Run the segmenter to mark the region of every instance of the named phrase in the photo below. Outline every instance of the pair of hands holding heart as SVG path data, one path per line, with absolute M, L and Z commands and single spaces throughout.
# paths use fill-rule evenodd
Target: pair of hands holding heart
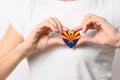
M 65 45 L 65 42 L 69 47 L 78 46 L 82 44 L 87 42 L 92 43 L 103 45 L 105 45 L 116 46 L 117 42 L 119 39 L 120 38 L 115 36 L 119 36 L 119 32 L 114 29 L 116 28 L 113 28 L 111 24 L 110 24 L 103 18 L 99 16 L 93 14 L 89 14 L 87 15 L 86 15 L 83 19 L 81 23 L 78 27 L 76 27 L 71 31 L 73 32 L 69 32 L 69 29 L 61 24 L 59 20 L 55 18 L 49 18 L 44 21 L 36 26 L 24 41 L 22 44 L 24 48 L 25 51 L 36 51 L 46 49 L 48 47 L 55 45 Z M 97 31 L 97 32 L 94 36 L 90 37 L 89 36 L 85 37 L 80 37 L 80 33 L 78 31 L 82 30 L 83 33 L 85 33 L 90 29 L 96 29 Z M 49 35 L 50 32 L 55 32 L 60 33 L 62 34 L 62 38 L 50 38 Z

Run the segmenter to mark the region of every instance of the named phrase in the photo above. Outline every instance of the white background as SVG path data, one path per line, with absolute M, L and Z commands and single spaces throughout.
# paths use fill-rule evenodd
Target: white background
M 24 2 L 24 0 L 0 0 L 0 39 L 3 37 L 9 25 L 9 21 L 14 15 L 17 11 L 20 6 L 22 6 L 22 5 Z M 28 65 L 26 60 L 23 60 L 13 72 L 7 79 L 8 80 L 30 80 L 29 70 Z M 120 51 L 119 49 L 117 49 L 115 57 L 113 64 L 113 74 L 112 72 L 113 77 L 112 75 L 113 80 L 120 80 L 120 53 L 119 55 Z

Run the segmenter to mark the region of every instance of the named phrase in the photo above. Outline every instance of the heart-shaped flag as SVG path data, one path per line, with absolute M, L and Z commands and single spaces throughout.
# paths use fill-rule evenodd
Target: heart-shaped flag
M 80 33 L 75 31 L 73 32 L 68 31 L 64 31 L 62 34 L 62 38 L 66 45 L 67 45 L 71 48 L 75 46 L 80 38 Z

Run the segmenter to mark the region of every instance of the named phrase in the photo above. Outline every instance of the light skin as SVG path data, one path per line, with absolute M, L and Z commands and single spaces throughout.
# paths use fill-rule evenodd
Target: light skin
M 92 29 L 96 29 L 97 31 L 97 32 L 94 36 L 90 36 L 89 38 L 89 36 L 85 37 L 83 37 L 78 41 L 77 46 L 88 42 L 88 43 L 92 43 L 102 45 L 107 45 L 116 47 L 120 48 L 120 33 L 110 24 L 103 18 L 99 16 L 93 14 L 90 14 L 86 15 L 80 25 L 80 26 L 74 28 L 73 31 L 78 31 L 82 30 L 84 34 L 85 33 L 89 30 Z
M 9 75 L 22 60 L 27 57 L 33 53 L 40 52 L 40 51 L 50 47 L 50 46 L 59 45 L 65 45 L 62 39 L 60 38 L 49 38 L 49 33 L 52 32 L 56 32 L 60 34 L 64 31 L 66 31 L 70 30 L 60 23 L 60 21 L 56 18 L 48 18 L 41 23 L 35 26 L 33 30 L 31 32 L 24 41 L 23 37 L 14 29 L 15 28 L 11 25 L 10 25 L 5 35 L 1 41 L 0 44 L 0 65 L 3 65 L 1 66 L 0 67 L 0 80 L 5 80 Z M 78 46 L 87 42 L 103 45 L 108 45 L 116 47 L 120 47 L 120 33 L 108 23 L 105 19 L 95 15 L 91 14 L 90 14 L 86 16 L 85 17 L 80 25 L 80 26 L 74 28 L 73 31 L 78 31 L 82 30 L 85 34 L 89 29 L 94 29 L 98 30 L 98 31 L 95 36 L 91 37 L 82 37 L 79 41 L 77 45 Z M 64 1 L 69 1 L 70 0 L 67 0 Z
M 20 34 L 16 32 L 12 25 L 9 26 L 11 27 L 9 27 L 7 32 L 4 37 L 1 41 L 0 48 L 0 65 L 3 65 L 0 68 L 0 80 L 5 80 L 7 77 L 14 69 L 24 58 L 29 56 L 30 54 L 39 52 L 40 51 L 50 47 L 50 46 L 59 45 L 65 45 L 62 39 L 60 38 L 49 38 L 49 33 L 51 32 L 62 33 L 62 31 L 67 31 L 68 29 L 66 27 L 62 26 L 62 25 L 57 18 L 49 18 L 47 19 L 41 23 L 35 26 L 35 27 L 24 41 L 23 38 Z

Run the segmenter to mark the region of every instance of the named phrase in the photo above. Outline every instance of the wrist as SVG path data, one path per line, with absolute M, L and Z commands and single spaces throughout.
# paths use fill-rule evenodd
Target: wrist
M 24 59 L 26 56 L 25 57 L 25 52 L 21 49 L 21 45 L 18 45 L 13 51 L 8 54 L 8 55 L 12 56 L 12 60 L 16 61 L 20 61 Z
M 27 57 L 27 53 L 28 53 L 27 49 L 25 49 L 22 43 L 20 44 L 16 47 L 16 49 L 18 53 L 21 57 L 22 58 L 23 58 Z
M 33 53 L 34 51 L 31 46 L 32 45 L 25 43 L 27 42 L 23 42 L 17 46 L 19 50 L 23 57 L 26 57 Z

